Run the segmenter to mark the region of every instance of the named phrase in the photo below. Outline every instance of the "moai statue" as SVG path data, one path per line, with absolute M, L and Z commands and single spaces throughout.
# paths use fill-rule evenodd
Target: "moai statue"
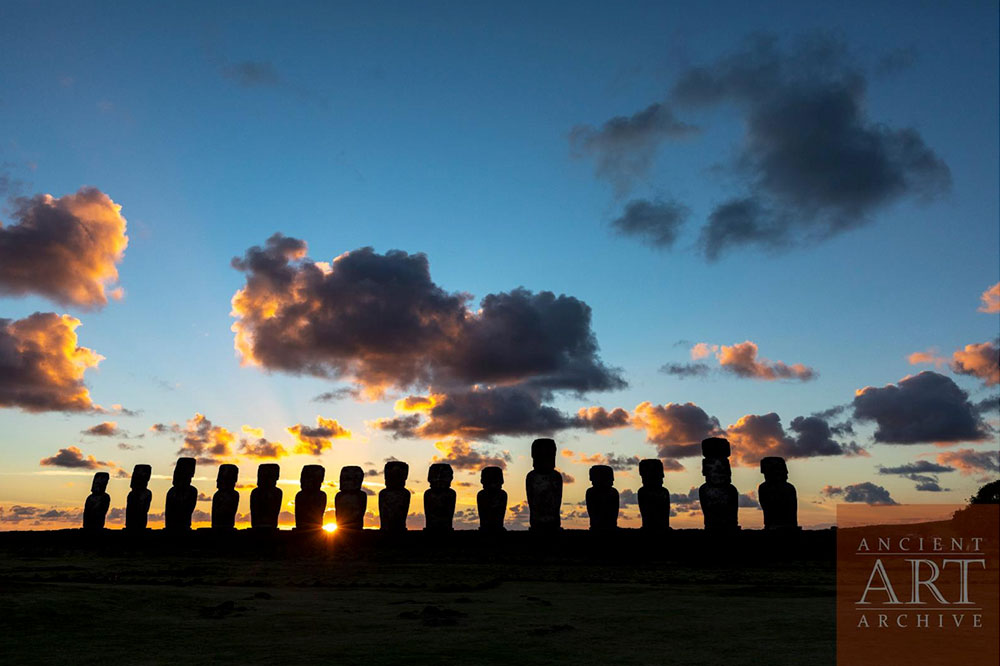
M 283 492 L 277 485 L 280 473 L 280 465 L 273 463 L 266 463 L 258 465 L 257 478 L 257 487 L 252 490 L 250 496 L 251 527 L 255 529 L 274 530 L 278 528 L 278 519 L 282 504 Z
M 586 504 L 592 531 L 609 531 L 617 529 L 617 524 L 619 512 L 619 492 L 613 487 L 614 479 L 614 473 L 612 467 L 605 465 L 593 465 L 588 472 L 592 485 L 586 492 Z
M 338 530 L 359 530 L 363 528 L 368 496 L 362 489 L 364 474 L 363 468 L 356 466 L 346 466 L 341 469 L 340 478 L 340 490 L 335 496 L 335 513 Z
M 504 531 L 504 519 L 507 507 L 508 497 L 506 492 L 502 488 L 504 480 L 502 467 L 490 466 L 481 469 L 481 481 L 483 488 L 477 495 L 477 505 L 480 521 L 480 530 L 494 532 Z
M 707 482 L 699 488 L 699 496 L 706 530 L 719 531 L 738 529 L 738 492 L 731 482 L 731 469 L 729 460 L 730 445 L 727 439 L 714 437 L 703 440 L 702 445 L 703 453 L 702 470 Z
M 134 466 L 130 481 L 131 490 L 127 497 L 125 521 L 125 529 L 141 531 L 146 529 L 152 494 L 148 488 L 148 484 L 151 477 L 151 466 L 146 464 L 138 464 Z
M 788 471 L 784 458 L 778 457 L 765 457 L 760 462 L 760 469 L 766 480 L 758 486 L 758 497 L 764 516 L 764 525 L 766 530 L 788 530 L 792 531 L 800 529 L 797 522 L 797 494 L 794 486 L 788 482 Z
M 173 531 L 183 531 L 190 530 L 193 511 L 196 507 L 198 490 L 190 484 L 195 472 L 196 460 L 190 457 L 184 457 L 177 460 L 173 474 L 172 487 L 167 491 L 165 510 L 165 529 Z
M 406 523 L 411 497 L 410 491 L 405 486 L 408 476 L 408 464 L 401 461 L 392 460 L 385 463 L 384 470 L 385 488 L 379 492 L 378 499 L 380 522 L 380 531 L 399 532 L 406 531 Z
M 670 503 L 669 491 L 663 486 L 664 474 L 664 467 L 661 459 L 644 459 L 639 462 L 639 473 L 643 484 L 638 491 L 637 495 L 643 530 L 657 532 L 669 529 Z
M 108 472 L 96 472 L 92 481 L 91 494 L 86 498 L 83 515 L 83 530 L 103 530 L 106 516 L 110 503 L 110 497 L 106 491 L 110 476 Z
M 526 476 L 526 491 L 529 508 L 529 529 L 533 531 L 554 531 L 560 529 L 560 512 L 562 501 L 562 475 L 555 469 L 556 447 L 555 440 L 545 438 L 534 440 L 531 446 L 531 454 L 533 462 L 533 470 Z
M 327 501 L 327 494 L 321 489 L 325 476 L 325 469 L 320 465 L 311 464 L 303 467 L 301 471 L 300 480 L 301 489 L 295 496 L 295 511 L 296 529 L 303 530 L 317 530 L 322 528 Z
M 235 529 L 235 518 L 239 503 L 239 493 L 234 489 L 238 479 L 239 468 L 233 464 L 222 464 L 218 470 L 217 481 L 217 491 L 214 495 L 212 502 L 211 525 L 214 530 L 227 531 Z
M 451 487 L 453 472 L 451 465 L 446 463 L 435 463 L 430 466 L 428 473 L 428 480 L 430 487 L 424 493 L 423 498 L 425 517 L 425 529 L 429 531 L 451 531 L 456 502 L 456 492 Z

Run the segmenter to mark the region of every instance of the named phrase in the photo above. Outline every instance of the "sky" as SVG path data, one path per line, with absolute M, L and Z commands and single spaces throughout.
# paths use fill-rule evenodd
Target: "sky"
M 119 526 L 133 465 L 151 463 L 154 526 L 178 455 L 197 457 L 198 524 L 205 522 L 220 462 L 240 466 L 241 519 L 245 520 L 258 463 L 278 462 L 289 512 L 303 464 L 324 464 L 331 511 L 341 466 L 361 465 L 370 491 L 381 489 L 383 463 L 393 457 L 410 463 L 411 528 L 423 526 L 420 500 L 431 461 L 454 465 L 458 527 L 473 527 L 481 466 L 504 467 L 511 528 L 526 524 L 524 484 L 534 437 L 553 436 L 564 478 L 564 525 L 585 528 L 589 465 L 612 464 L 623 504 L 620 525 L 637 526 L 638 459 L 661 458 L 677 527 L 699 527 L 700 439 L 728 437 L 742 526 L 759 527 L 760 457 L 785 456 L 805 527 L 832 525 L 837 503 L 960 503 L 998 474 L 1000 286 L 997 6 L 995 2 L 701 3 L 510 3 L 473 7 L 444 3 L 212 3 L 131 4 L 14 1 L 0 11 L 0 530 L 76 527 L 95 470 L 111 472 L 109 526 Z M 366 525 L 377 526 L 377 501 L 371 495 Z

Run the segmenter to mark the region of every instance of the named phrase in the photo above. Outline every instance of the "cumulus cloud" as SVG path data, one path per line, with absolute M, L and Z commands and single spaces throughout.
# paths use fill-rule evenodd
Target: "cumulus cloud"
M 211 463 L 232 456 L 232 446 L 236 439 L 235 435 L 224 427 L 216 426 L 201 413 L 196 413 L 194 417 L 188 420 L 185 427 L 181 432 L 183 436 L 183 443 L 177 454 L 178 456 L 193 457 L 203 463 Z
M 918 460 L 918 461 L 892 467 L 878 466 L 878 473 L 884 475 L 894 475 L 901 476 L 915 482 L 917 491 L 932 492 L 942 492 L 950 489 L 942 488 L 936 475 L 955 471 L 956 467 L 933 463 L 926 460 Z
M 460 439 L 450 439 L 441 441 L 435 443 L 435 447 L 442 455 L 435 455 L 432 459 L 432 463 L 447 463 L 456 469 L 460 470 L 477 471 L 487 466 L 494 466 L 506 469 L 508 464 L 512 459 L 510 453 L 505 451 L 496 455 L 485 454 L 475 449 L 468 441 Z
M 636 469 L 641 459 L 639 456 L 624 456 L 610 452 L 602 454 L 600 453 L 589 455 L 581 453 L 576 453 L 568 449 L 561 452 L 563 456 L 572 459 L 576 456 L 574 462 L 587 465 L 605 465 L 610 467 L 616 471 L 626 471 Z
M 51 313 L 35 313 L 21 320 L 0 319 L 0 407 L 18 407 L 27 412 L 57 411 L 76 412 L 97 410 L 84 383 L 84 372 L 98 365 L 104 358 L 89 348 L 79 346 L 75 330 L 80 324 L 79 320 L 70 316 Z
M 125 219 L 120 213 L 121 207 L 98 189 L 87 187 L 75 193 L 56 198 L 46 194 L 16 200 L 16 208 L 13 213 L 15 224 L 5 227 L 0 223 L 0 293 L 17 296 L 38 294 L 61 304 L 89 308 L 103 307 L 110 297 L 119 297 L 117 264 L 122 261 L 128 242 Z
M 657 405 L 647 401 L 637 405 L 633 413 L 633 426 L 645 431 L 647 441 L 656 445 L 660 458 L 678 458 L 701 455 L 701 441 L 706 438 L 724 434 L 717 419 L 708 415 L 702 408 L 690 402 L 682 404 L 672 403 Z
M 981 304 L 977 311 L 988 313 L 996 313 L 1000 312 L 1000 282 L 986 289 L 981 296 Z
M 979 451 L 969 448 L 942 452 L 937 454 L 937 462 L 941 465 L 950 466 L 959 470 L 963 475 L 995 473 L 1000 471 L 1000 451 L 995 450 L 989 451 Z
M 660 103 L 655 103 L 630 116 L 617 116 L 596 127 L 588 125 L 579 125 L 572 128 L 569 135 L 570 144 L 575 156 L 595 159 L 595 175 L 612 183 L 618 195 L 624 195 L 631 187 L 635 180 L 646 175 L 651 167 L 660 143 L 667 139 L 683 138 L 697 133 L 698 128 L 677 119 L 669 107 Z
M 117 423 L 113 421 L 106 421 L 90 427 L 82 431 L 83 434 L 98 436 L 109 436 L 111 437 L 123 435 L 122 431 L 117 427 Z
M 612 221 L 613 231 L 622 236 L 632 236 L 644 244 L 656 248 L 671 248 L 677 239 L 682 227 L 690 215 L 690 209 L 676 201 L 649 201 L 642 198 L 628 202 L 621 216 Z
M 52 466 L 68 468 L 99 469 L 105 467 L 114 467 L 117 463 L 106 461 L 99 461 L 93 455 L 85 456 L 79 448 L 74 446 L 70 446 L 66 448 L 60 448 L 57 453 L 52 456 L 41 459 L 39 464 L 43 466 Z
M 286 429 L 288 433 L 292 436 L 295 443 L 294 453 L 320 456 L 322 452 L 331 448 L 334 439 L 349 439 L 353 436 L 350 431 L 342 427 L 337 420 L 317 416 L 317 426 L 313 427 L 297 424 Z
M 576 426 L 596 431 L 602 431 L 624 427 L 629 425 L 631 421 L 629 412 L 621 408 L 615 408 L 609 412 L 604 407 L 589 407 L 579 409 L 574 423 Z
M 868 386 L 857 391 L 853 403 L 855 420 L 875 421 L 877 427 L 874 436 L 875 442 L 900 444 L 947 443 L 984 440 L 988 435 L 987 427 L 964 391 L 949 378 L 932 371 L 924 371 L 916 375 L 905 377 L 896 384 L 889 384 L 881 388 Z
M 815 377 L 815 370 L 800 363 L 788 365 L 781 361 L 773 362 L 763 358 L 758 358 L 758 346 L 749 340 L 731 346 L 721 345 L 716 353 L 716 357 L 722 369 L 743 378 L 761 379 L 765 380 L 788 379 L 807 381 Z
M 244 426 L 242 431 L 251 437 L 241 437 L 240 441 L 239 454 L 250 458 L 275 459 L 289 455 L 288 451 L 281 443 L 268 440 L 259 429 L 251 428 Z
M 898 503 L 891 498 L 890 492 L 883 487 L 869 482 L 862 482 L 841 487 L 827 485 L 821 490 L 821 494 L 833 498 L 840 498 L 849 503 L 865 503 L 871 505 L 894 505 Z
M 842 455 L 866 455 L 854 442 L 843 444 L 833 439 L 834 433 L 827 421 L 817 416 L 797 417 L 789 424 L 791 434 L 785 431 L 778 414 L 772 412 L 761 415 L 747 414 L 726 429 L 726 435 L 730 440 L 735 458 L 745 464 L 752 464 L 767 456 L 779 456 L 787 459 Z
M 966 345 L 963 349 L 954 351 L 951 367 L 955 373 L 977 377 L 987 385 L 995 385 L 1000 384 L 1000 348 L 997 341 L 990 341 L 982 343 Z

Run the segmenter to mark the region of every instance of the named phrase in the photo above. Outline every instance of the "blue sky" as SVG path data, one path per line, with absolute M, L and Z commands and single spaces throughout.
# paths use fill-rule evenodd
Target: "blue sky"
M 316 403 L 311 398 L 342 383 L 241 367 L 233 346 L 230 300 L 246 279 L 228 263 L 277 231 L 307 241 L 311 258 L 324 261 L 364 246 L 426 253 L 433 280 L 448 291 L 482 296 L 519 287 L 574 296 L 592 307 L 592 325 L 605 364 L 621 368 L 630 388 L 610 393 L 557 394 L 551 403 L 570 413 L 590 404 L 631 409 L 639 403 L 695 402 L 726 426 L 745 414 L 779 413 L 784 421 L 849 402 L 861 386 L 882 386 L 925 368 L 908 364 L 906 355 L 934 346 L 943 354 L 998 337 L 997 316 L 976 311 L 981 293 L 998 281 L 998 45 L 996 3 L 825 3 L 579 4 L 551 3 L 458 8 L 450 4 L 385 3 L 322 7 L 304 3 L 219 5 L 13 2 L 0 9 L 0 165 L 17 184 L 10 194 L 62 196 L 92 184 L 122 206 L 130 242 L 119 270 L 126 297 L 96 312 L 60 306 L 38 296 L 0 298 L 0 317 L 18 319 L 40 310 L 79 316 L 79 342 L 107 357 L 86 379 L 96 402 L 141 410 L 141 415 L 116 419 L 132 434 L 143 433 L 153 422 L 183 423 L 197 412 L 235 432 L 244 424 L 263 427 L 271 440 L 287 441 L 286 426 L 336 417 L 357 436 L 323 455 L 331 479 L 340 465 L 394 456 L 411 461 L 414 479 L 434 452 L 433 441 L 396 441 L 364 424 L 392 414 L 392 401 Z M 730 104 L 677 115 L 704 128 L 699 136 L 666 142 L 626 198 L 596 175 L 592 159 L 572 155 L 569 132 L 662 101 L 682 71 L 733 52 L 749 34 L 764 31 L 789 41 L 821 30 L 842 40 L 866 80 L 865 111 L 870 121 L 915 130 L 952 173 L 951 191 L 927 203 L 910 196 L 874 212 L 869 223 L 819 243 L 777 252 L 743 247 L 709 263 L 694 249 L 700 224 L 734 188 L 720 169 L 743 141 L 743 119 Z M 168 474 L 178 442 L 147 434 L 139 451 L 118 451 L 114 441 L 81 437 L 80 430 L 106 418 L 89 414 L 37 413 L 0 409 L 0 461 L 12 482 L 0 484 L 0 503 L 79 505 L 88 484 L 70 477 L 37 476 L 39 459 L 69 445 L 124 466 L 148 462 Z M 901 501 L 930 501 L 904 477 L 875 475 L 875 465 L 899 465 L 938 447 L 876 444 L 870 458 L 823 458 L 789 463 L 801 496 L 818 499 L 821 486 L 876 481 Z M 665 362 L 688 363 L 694 342 L 730 345 L 752 339 L 766 358 L 810 366 L 819 374 L 812 382 L 754 381 L 726 375 L 681 379 L 657 371 Z M 691 217 L 674 248 L 661 250 L 615 234 L 610 223 L 633 197 L 676 198 L 691 209 Z M 555 436 L 562 446 L 579 452 L 655 456 L 642 431 L 627 427 L 605 435 L 571 430 Z M 481 448 L 512 451 L 507 488 L 520 488 L 530 436 L 516 436 Z M 958 501 L 972 493 L 979 477 L 952 474 L 934 500 Z M 678 492 L 702 483 L 695 458 L 667 481 Z M 976 377 L 948 375 L 977 400 L 991 393 Z M 751 490 L 761 480 L 755 468 L 735 471 L 739 490 Z M 566 493 L 582 497 L 587 469 L 581 465 Z M 858 423 L 853 440 L 868 447 L 873 426 Z M 894 54 L 907 63 L 890 73 L 879 65 Z M 112 506 L 124 499 L 126 481 L 115 481 Z M 283 460 L 290 479 L 307 458 Z M 255 63 L 254 77 L 239 78 L 244 63 Z M 635 473 L 618 487 L 638 486 Z M 10 204 L 0 220 L 12 224 Z

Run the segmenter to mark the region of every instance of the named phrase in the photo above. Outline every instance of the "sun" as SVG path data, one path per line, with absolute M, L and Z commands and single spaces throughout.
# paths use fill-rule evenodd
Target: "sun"
M 328 523 L 323 526 L 323 530 L 330 533 L 336 531 L 337 527 L 336 523 Z

